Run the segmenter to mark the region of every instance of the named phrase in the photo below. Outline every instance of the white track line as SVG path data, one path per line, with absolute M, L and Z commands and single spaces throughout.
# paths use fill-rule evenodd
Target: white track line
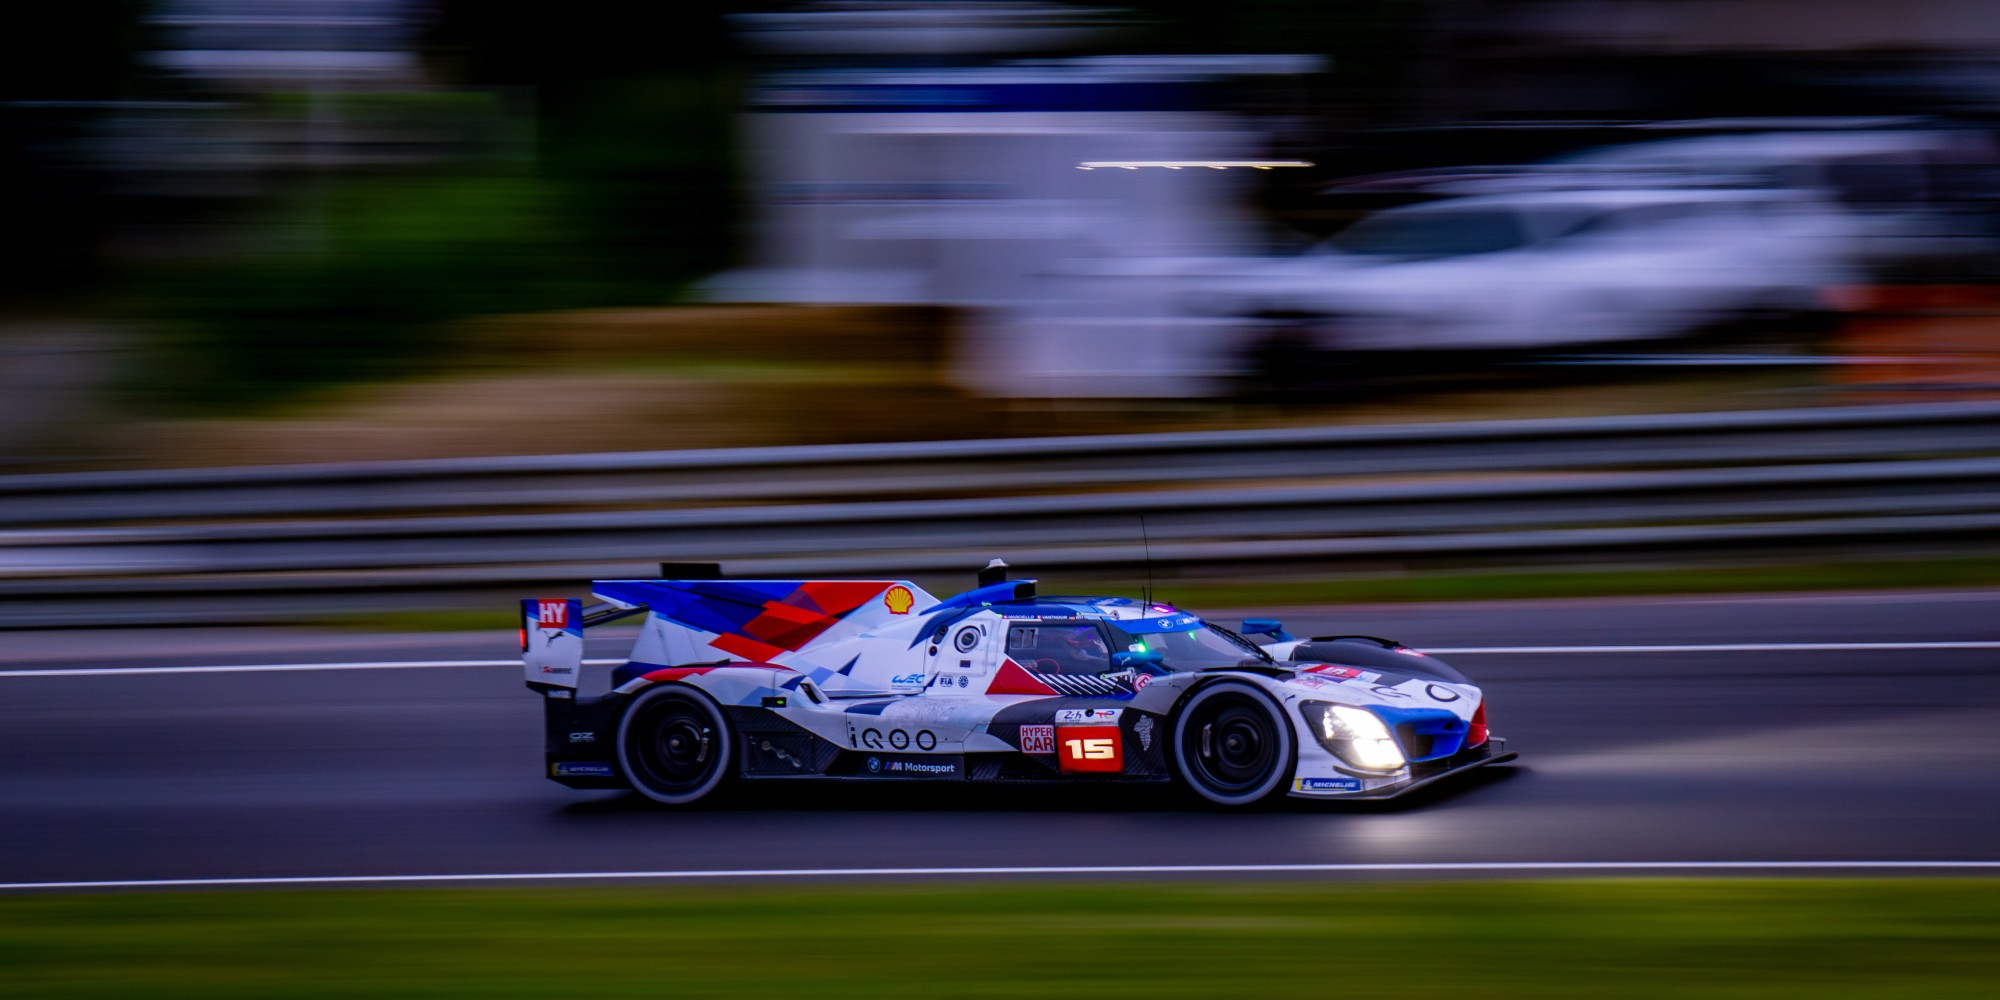
M 956 867 L 684 870 L 647 871 L 261 877 L 29 882 L 0 883 L 0 890 L 149 888 L 594 880 L 639 880 L 836 878 L 934 876 L 1270 874 L 1291 873 L 1414 873 L 1637 871 L 1940 870 L 2000 870 L 2000 860 L 1865 860 L 1855 861 L 1468 862 L 1404 863 Z
M 2000 650 L 2000 640 L 1978 641 L 1807 643 L 1748 643 L 1726 644 L 1444 647 L 1425 647 L 1425 651 L 1445 655 L 1518 654 L 1594 654 L 1598 655 L 1637 654 L 1765 652 L 1919 651 L 1928 650 Z M 0 678 L 155 675 L 490 667 L 519 667 L 520 660 L 487 660 L 369 661 L 348 662 L 132 667 L 26 669 L 0 670 Z M 626 661 L 615 659 L 584 660 L 586 666 L 617 665 Z
M 1480 647 L 1423 647 L 1426 652 L 1455 655 L 1482 654 L 1641 654 L 1666 653 L 1781 652 L 1900 651 L 1936 650 L 2000 650 L 2000 640 L 1979 641 L 1857 642 L 1833 643 L 1743 643 L 1721 644 L 1536 646 Z
M 486 667 L 521 667 L 520 659 L 502 660 L 357 661 L 348 662 L 132 667 L 34 669 L 0 670 L 0 677 L 116 676 L 230 673 L 289 672 Z M 583 660 L 586 665 L 621 665 L 624 660 Z

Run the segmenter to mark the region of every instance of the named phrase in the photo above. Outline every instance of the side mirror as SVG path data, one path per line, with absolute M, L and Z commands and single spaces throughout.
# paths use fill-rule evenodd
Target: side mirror
M 1293 641 L 1296 637 L 1285 631 L 1281 621 L 1275 619 L 1254 618 L 1242 620 L 1242 634 L 1246 636 L 1268 635 L 1275 641 Z
M 1121 670 L 1130 670 L 1145 667 L 1158 667 L 1163 665 L 1163 657 L 1158 651 L 1149 650 L 1145 651 L 1129 651 L 1112 653 L 1111 661 L 1113 668 Z

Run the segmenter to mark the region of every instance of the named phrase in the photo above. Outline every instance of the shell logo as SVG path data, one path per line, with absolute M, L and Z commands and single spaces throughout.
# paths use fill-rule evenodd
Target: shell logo
M 913 606 L 914 600 L 913 593 L 906 587 L 899 584 L 888 589 L 883 598 L 885 606 L 892 614 L 899 615 L 908 614 Z

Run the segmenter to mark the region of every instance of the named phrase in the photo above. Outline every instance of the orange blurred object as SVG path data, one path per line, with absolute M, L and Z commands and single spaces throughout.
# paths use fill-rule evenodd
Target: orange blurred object
M 1835 385 L 1863 392 L 1869 401 L 1925 400 L 1947 392 L 1954 398 L 2000 398 L 2000 287 L 1973 285 L 1938 285 L 1930 286 L 1894 286 L 1852 290 L 1860 310 L 1833 340 L 1834 351 L 1847 362 L 1834 366 L 1828 377 Z

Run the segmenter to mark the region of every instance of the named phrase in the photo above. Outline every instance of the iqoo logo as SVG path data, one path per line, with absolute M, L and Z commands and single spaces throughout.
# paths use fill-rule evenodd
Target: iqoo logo
M 885 738 L 883 731 L 875 728 L 870 728 L 861 732 L 855 743 L 858 747 L 872 749 L 882 749 L 886 746 L 898 750 L 907 749 L 914 743 L 918 750 L 929 751 L 935 749 L 938 741 L 935 734 L 928 730 L 919 730 L 913 735 L 906 730 L 896 729 L 889 730 Z

